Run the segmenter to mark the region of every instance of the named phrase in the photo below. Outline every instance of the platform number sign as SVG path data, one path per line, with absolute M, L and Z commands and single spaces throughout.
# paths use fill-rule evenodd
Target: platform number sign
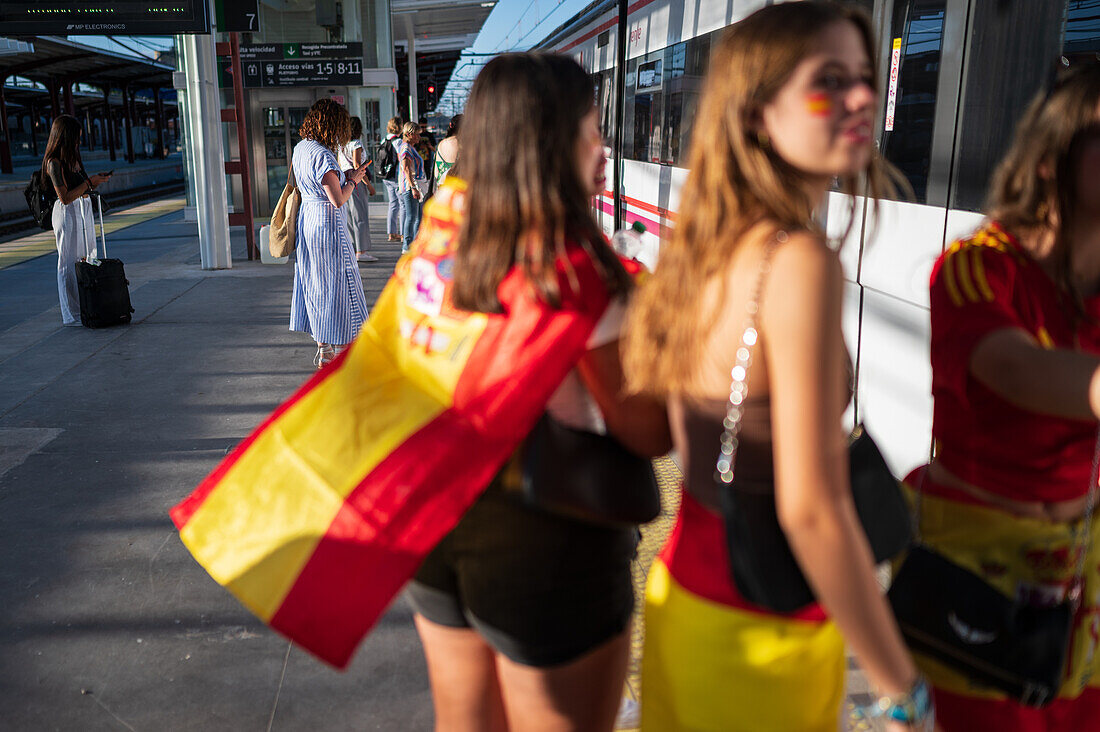
M 256 32 L 260 31 L 259 20 L 259 0 L 216 0 L 216 12 L 217 30 L 223 32 Z
M 902 38 L 894 38 L 892 44 L 891 61 L 885 120 L 885 131 L 892 131 L 894 127 L 895 114 L 899 75 Z

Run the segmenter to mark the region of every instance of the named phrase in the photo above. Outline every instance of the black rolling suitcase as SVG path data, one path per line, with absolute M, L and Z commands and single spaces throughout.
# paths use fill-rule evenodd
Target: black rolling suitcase
M 86 246 L 86 259 L 75 264 L 78 289 L 81 321 L 85 327 L 98 328 L 131 323 L 132 310 L 123 264 L 120 260 L 107 258 L 100 260 L 95 259 L 90 248 Z M 98 208 L 100 233 L 103 241 L 103 253 L 106 258 L 105 230 L 103 224 L 101 199 L 98 195 L 93 195 Z M 93 232 L 95 227 L 93 219 Z

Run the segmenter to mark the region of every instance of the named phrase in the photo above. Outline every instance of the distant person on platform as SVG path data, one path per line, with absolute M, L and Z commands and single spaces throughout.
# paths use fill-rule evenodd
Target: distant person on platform
M 318 344 L 314 363 L 319 369 L 330 362 L 354 340 L 367 316 L 367 307 L 354 252 L 348 232 L 346 203 L 352 198 L 355 188 L 365 174 L 365 168 L 354 169 L 345 176 L 339 168 L 335 152 L 348 142 L 351 135 L 350 121 L 346 108 L 331 99 L 325 98 L 313 103 L 300 128 L 301 141 L 295 145 L 292 156 L 293 173 L 301 195 L 296 236 L 296 259 L 291 307 L 290 329 L 310 334 Z
M 52 227 L 55 235 L 58 258 L 57 280 L 62 320 L 64 326 L 79 326 L 81 322 L 75 263 L 85 256 L 95 256 L 95 233 L 90 194 L 96 186 L 110 179 L 110 174 L 99 173 L 88 178 L 79 151 L 83 125 L 74 117 L 63 113 L 55 118 L 51 127 L 42 164 L 43 184 L 47 178 L 51 181 L 58 197 L 52 209 Z
M 387 201 L 387 227 L 388 241 L 402 241 L 401 229 L 403 217 L 403 202 L 399 193 L 399 183 L 400 163 L 395 143 L 400 142 L 403 120 L 399 117 L 392 117 L 387 124 L 387 136 L 380 146 L 376 160 L 380 178 L 385 188 Z
M 399 192 L 403 205 L 402 231 L 403 239 L 402 253 L 407 252 L 418 231 L 421 218 L 421 206 L 428 188 L 424 160 L 417 152 L 416 147 L 420 141 L 419 125 L 409 121 L 403 128 L 401 141 L 396 144 L 399 156 L 399 170 L 398 174 Z
M 356 186 L 349 202 L 347 215 L 350 236 L 354 248 L 357 253 L 357 260 L 363 262 L 374 262 L 378 259 L 369 253 L 371 246 L 369 223 L 369 197 L 377 194 L 371 180 L 370 171 L 367 167 L 362 186 Z M 350 130 L 351 138 L 347 144 L 339 150 L 338 161 L 346 179 L 350 171 L 364 166 L 367 161 L 362 142 L 362 123 L 359 117 L 353 115 L 350 119 Z
M 434 185 L 436 189 L 443 183 L 456 161 L 459 150 L 459 144 L 458 135 L 462 120 L 462 114 L 457 114 L 450 121 L 445 138 L 439 144 L 437 148 L 433 168 Z

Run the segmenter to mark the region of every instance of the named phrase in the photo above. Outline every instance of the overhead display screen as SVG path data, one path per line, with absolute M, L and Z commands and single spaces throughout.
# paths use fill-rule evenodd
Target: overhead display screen
M 1 0 L 0 5 L 0 31 L 6 36 L 41 35 L 169 35 L 183 33 L 209 33 L 210 29 L 206 0 Z

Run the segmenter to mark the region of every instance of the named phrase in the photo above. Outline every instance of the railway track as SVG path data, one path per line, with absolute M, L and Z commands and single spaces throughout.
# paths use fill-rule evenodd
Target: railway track
M 149 200 L 158 198 L 175 193 L 182 193 L 185 189 L 185 180 L 181 179 L 151 186 L 143 186 L 121 191 L 104 196 L 104 200 L 112 209 L 116 209 Z M 27 233 L 41 230 L 30 215 L 28 210 L 0 213 L 0 237 L 6 237 L 15 234 Z

